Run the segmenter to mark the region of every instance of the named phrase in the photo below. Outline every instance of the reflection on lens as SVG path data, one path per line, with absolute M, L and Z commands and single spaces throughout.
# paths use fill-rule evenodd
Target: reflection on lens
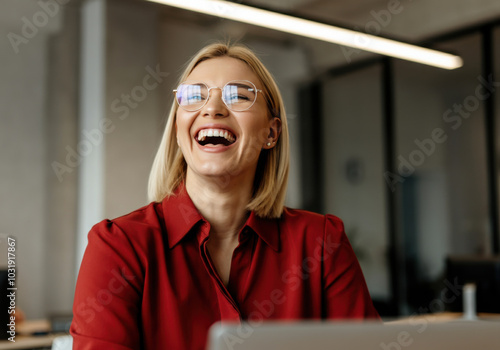
M 253 105 L 256 100 L 258 91 L 253 83 L 249 81 L 229 81 L 222 89 L 222 100 L 229 109 L 235 111 L 243 111 L 248 109 Z M 209 87 L 204 83 L 183 83 L 175 90 L 176 96 L 176 101 L 180 107 L 188 111 L 196 111 L 202 108 L 207 102 L 210 97 L 210 89 L 221 89 L 217 87 Z
M 177 91 L 177 100 L 178 104 L 188 110 L 193 111 L 198 109 L 202 107 L 206 100 L 208 93 L 208 88 L 203 84 L 196 83 L 198 84 L 181 84 Z
M 228 107 L 234 111 L 242 111 L 247 109 L 252 106 L 256 99 L 256 88 L 248 84 L 251 82 L 241 81 L 233 81 L 226 84 L 223 91 L 223 97 L 224 101 Z

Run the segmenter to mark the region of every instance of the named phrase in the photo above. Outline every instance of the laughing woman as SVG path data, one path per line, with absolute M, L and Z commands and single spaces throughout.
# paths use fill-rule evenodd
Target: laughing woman
M 89 232 L 88 245 L 79 274 L 74 303 L 74 318 L 71 329 L 75 349 L 204 349 L 208 328 L 218 321 L 245 321 L 315 319 L 350 319 L 379 318 L 369 295 L 360 267 L 345 234 L 341 220 L 331 215 L 322 215 L 284 207 L 289 163 L 288 127 L 283 102 L 276 84 L 268 71 L 250 50 L 238 45 L 213 44 L 202 49 L 190 62 L 180 80 L 165 131 L 151 171 L 149 186 L 151 204 L 119 218 L 100 222 Z

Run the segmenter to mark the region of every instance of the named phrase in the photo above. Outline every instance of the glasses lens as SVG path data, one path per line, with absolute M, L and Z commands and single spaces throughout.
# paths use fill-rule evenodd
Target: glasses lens
M 243 81 L 231 81 L 224 86 L 223 93 L 223 99 L 226 104 L 231 110 L 236 111 L 242 111 L 247 109 L 251 107 L 255 101 L 257 92 L 255 86 L 249 82 Z
M 202 83 L 192 83 L 190 84 L 181 84 L 178 88 L 176 94 L 176 98 L 179 105 L 184 109 L 188 111 L 195 111 L 201 108 L 205 104 L 208 97 L 208 90 L 207 86 Z

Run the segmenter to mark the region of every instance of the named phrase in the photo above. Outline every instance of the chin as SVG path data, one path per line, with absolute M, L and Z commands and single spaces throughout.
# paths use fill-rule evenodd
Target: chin
M 215 164 L 212 162 L 208 163 L 210 164 L 205 164 L 201 166 L 198 166 L 196 170 L 195 168 L 195 173 L 202 176 L 211 177 L 227 177 L 231 174 L 235 175 L 239 173 L 239 171 L 237 171 L 233 168 L 231 167 L 227 167 L 220 164 Z

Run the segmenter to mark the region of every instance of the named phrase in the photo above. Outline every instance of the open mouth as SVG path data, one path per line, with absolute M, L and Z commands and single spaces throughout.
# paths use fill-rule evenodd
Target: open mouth
M 223 129 L 201 129 L 196 136 L 196 140 L 200 145 L 205 146 L 215 146 L 219 145 L 228 146 L 234 143 L 236 139 L 235 135 L 231 132 L 227 130 Z

